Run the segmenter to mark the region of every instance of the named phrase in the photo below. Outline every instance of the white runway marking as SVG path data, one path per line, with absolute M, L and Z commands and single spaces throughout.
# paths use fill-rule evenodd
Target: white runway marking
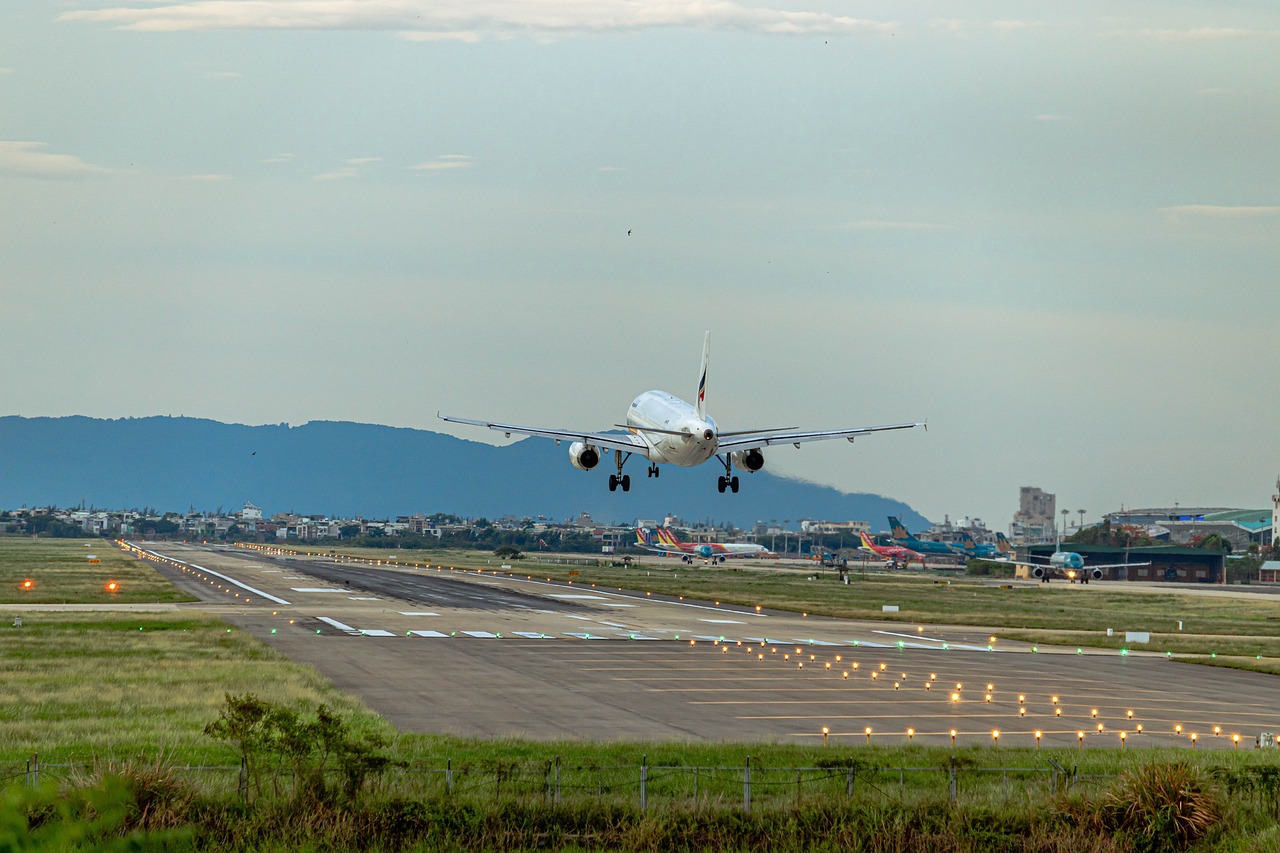
M 409 634 L 421 637 L 434 638 L 445 638 L 449 635 L 436 631 L 426 630 L 415 630 L 407 632 Z
M 592 618 L 577 615 L 565 614 L 565 618 L 575 619 L 583 621 L 595 621 L 591 619 Z
M 378 637 L 390 637 L 397 636 L 393 633 L 382 629 L 372 629 L 370 630 L 364 630 L 360 632 L 363 636 Z
M 737 620 L 721 619 L 700 619 L 701 622 L 720 624 L 745 624 L 745 623 Z
M 319 588 L 312 587 L 308 588 L 292 588 L 292 591 L 303 593 L 349 593 L 353 590 L 338 588 Z
M 529 639 L 542 639 L 549 638 L 548 634 L 536 632 L 517 631 L 512 634 L 514 635 Z
M 604 596 L 585 594 L 556 594 L 552 593 L 547 596 L 558 599 L 579 599 L 604 600 Z
M 462 631 L 461 633 L 474 638 L 497 638 L 497 635 L 493 633 L 485 631 Z
M 401 611 L 399 615 L 425 617 L 430 617 L 439 616 L 437 612 L 411 611 L 405 612 Z
M 382 599 L 376 597 L 350 597 L 349 601 L 350 600 L 355 601 L 378 601 Z
M 602 640 L 606 638 L 601 635 L 595 635 L 588 633 L 581 633 L 569 632 L 564 635 L 580 639 L 591 640 Z
M 598 606 L 610 607 L 623 608 L 630 608 L 638 606 L 633 604 L 617 603 L 605 603 Z
M 337 620 L 327 617 L 316 617 L 321 621 L 347 633 L 359 634 L 358 630 Z

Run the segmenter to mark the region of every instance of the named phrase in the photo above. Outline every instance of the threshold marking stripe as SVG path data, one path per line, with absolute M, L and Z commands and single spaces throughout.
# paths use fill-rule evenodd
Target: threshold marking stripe
M 358 635 L 360 632 L 356 629 L 337 620 L 329 617 L 319 616 L 318 620 L 330 625 L 349 634 Z
M 413 630 L 406 633 L 416 636 L 430 638 L 447 638 L 448 635 L 437 631 L 427 630 Z
M 377 637 L 393 637 L 397 635 L 387 630 L 379 629 L 371 629 L 369 630 L 363 630 L 359 633 L 364 636 Z

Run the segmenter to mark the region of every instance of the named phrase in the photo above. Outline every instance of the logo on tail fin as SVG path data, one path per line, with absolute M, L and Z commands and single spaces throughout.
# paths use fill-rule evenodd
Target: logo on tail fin
M 997 550 L 1001 553 L 1009 554 L 1013 551 L 1011 544 L 1002 532 L 996 532 L 997 544 Z
M 891 535 L 895 538 L 902 539 L 910 539 L 911 537 L 903 524 L 895 517 L 889 515 L 888 519 L 890 526 Z
M 638 544 L 645 546 L 651 546 L 653 543 L 653 539 L 652 534 L 649 530 L 641 528 L 636 528 L 635 531 Z

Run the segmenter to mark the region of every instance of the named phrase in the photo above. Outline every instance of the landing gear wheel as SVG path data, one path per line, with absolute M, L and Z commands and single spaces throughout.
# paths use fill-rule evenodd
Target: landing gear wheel
M 729 487 L 732 493 L 736 494 L 739 490 L 739 478 L 735 475 L 729 479 Z
M 614 475 L 609 475 L 609 489 L 611 492 L 616 491 L 619 484 L 618 476 Z
M 630 479 L 629 475 L 622 475 L 620 482 L 621 487 L 623 492 L 628 492 L 630 487 Z
M 718 477 L 717 486 L 719 493 L 723 494 L 725 492 L 727 484 L 725 476 Z
M 650 465 L 648 469 L 648 476 L 652 478 L 658 478 L 660 475 L 660 471 L 659 466 L 655 465 Z

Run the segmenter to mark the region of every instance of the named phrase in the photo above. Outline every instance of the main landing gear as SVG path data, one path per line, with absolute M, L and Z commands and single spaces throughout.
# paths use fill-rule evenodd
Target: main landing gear
M 616 491 L 620 486 L 623 492 L 628 492 L 630 487 L 630 477 L 622 473 L 623 466 L 631 454 L 616 450 L 614 454 L 618 473 L 609 475 L 609 489 L 611 492 Z M 653 466 L 651 466 L 651 476 Z
M 718 492 L 722 494 L 727 490 L 736 494 L 739 490 L 739 479 L 736 475 L 732 475 L 731 464 L 732 466 L 732 457 L 728 454 L 718 457 L 725 467 L 725 475 L 718 477 L 717 485 Z
M 656 478 L 660 476 L 660 471 L 659 466 L 655 464 L 651 464 L 648 469 L 648 476 L 652 478 Z

